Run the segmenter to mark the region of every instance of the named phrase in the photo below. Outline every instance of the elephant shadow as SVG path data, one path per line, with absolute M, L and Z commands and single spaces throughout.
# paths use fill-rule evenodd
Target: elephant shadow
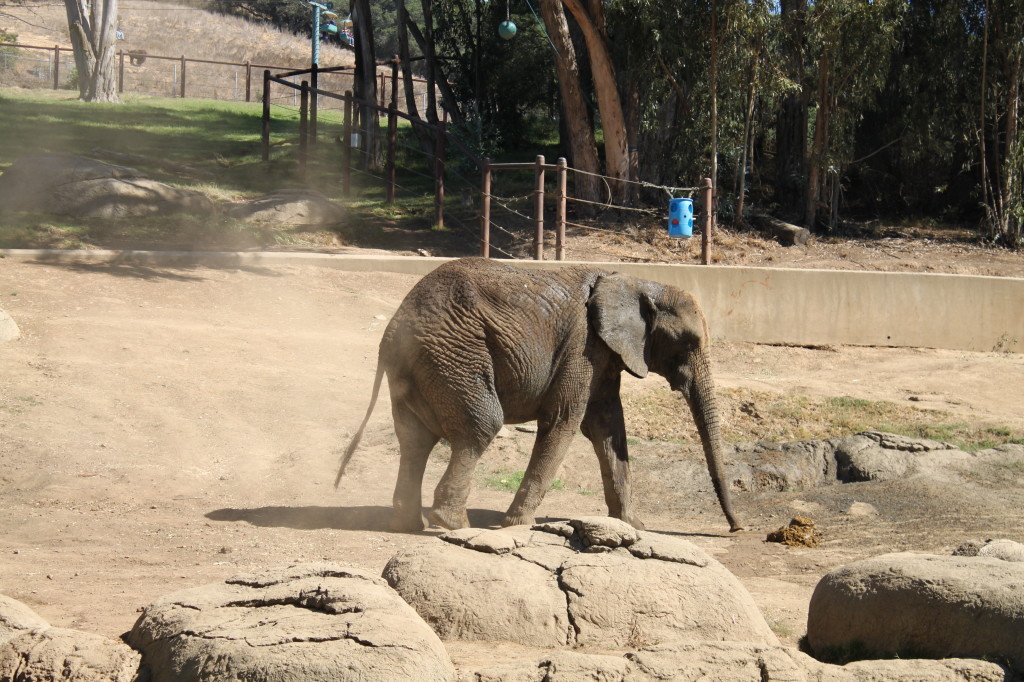
M 390 522 L 393 511 L 391 506 L 370 505 L 339 507 L 311 506 L 300 507 L 282 506 L 271 506 L 246 509 L 224 508 L 208 512 L 205 516 L 212 521 L 233 522 L 241 521 L 261 527 L 290 528 L 300 530 L 338 530 L 390 532 Z M 497 527 L 504 516 L 500 511 L 481 509 L 469 509 L 468 513 L 471 524 L 475 527 Z

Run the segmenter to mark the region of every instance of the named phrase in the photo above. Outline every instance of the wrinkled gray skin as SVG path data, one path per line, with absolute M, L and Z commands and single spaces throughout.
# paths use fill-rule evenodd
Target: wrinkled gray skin
M 640 378 L 652 371 L 661 375 L 686 398 L 698 427 L 715 490 L 732 532 L 742 529 L 732 509 L 723 468 L 720 426 L 709 365 L 707 324 L 694 297 L 676 288 L 580 266 L 553 271 L 531 271 L 484 259 L 471 258 L 448 262 L 423 278 L 407 295 L 384 332 L 370 408 L 342 458 L 335 487 L 359 441 L 377 399 L 383 373 L 387 373 L 401 458 L 394 498 L 393 530 L 423 530 L 421 487 L 426 463 L 433 446 L 443 437 L 452 447 L 450 462 L 435 490 L 429 521 L 452 530 L 469 526 L 466 505 L 477 460 L 504 424 L 537 420 L 537 438 L 521 485 L 501 525 L 533 524 L 535 511 L 552 482 L 577 428 L 592 442 L 600 463 L 609 514 L 643 529 L 632 509 L 628 453 L 619 388 L 622 369 Z

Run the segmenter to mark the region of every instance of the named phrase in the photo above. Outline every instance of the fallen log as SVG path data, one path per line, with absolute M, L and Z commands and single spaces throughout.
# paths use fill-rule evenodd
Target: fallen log
M 756 214 L 751 216 L 750 221 L 757 228 L 770 231 L 777 240 L 785 246 L 800 245 L 805 245 L 811 234 L 808 229 L 791 224 L 765 214 Z

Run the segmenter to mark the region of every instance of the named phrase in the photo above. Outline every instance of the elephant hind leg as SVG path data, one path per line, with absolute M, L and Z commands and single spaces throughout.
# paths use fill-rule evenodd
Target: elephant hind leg
M 469 522 L 466 507 L 473 480 L 475 470 L 478 460 L 492 439 L 493 435 L 484 443 L 476 439 L 470 444 L 453 442 L 451 457 L 447 468 L 435 490 L 433 506 L 428 515 L 430 523 L 452 530 L 469 527 Z
M 422 480 L 429 455 L 439 438 L 427 428 L 416 414 L 400 399 L 393 403 L 393 420 L 400 447 L 400 463 L 397 481 L 393 499 L 393 514 L 390 529 L 400 532 L 421 531 L 425 526 L 422 513 Z

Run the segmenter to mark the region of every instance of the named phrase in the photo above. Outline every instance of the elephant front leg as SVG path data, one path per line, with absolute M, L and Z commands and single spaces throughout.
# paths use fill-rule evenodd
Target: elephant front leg
M 600 464 L 605 497 L 610 516 L 621 519 L 639 530 L 643 530 L 645 526 L 632 509 L 630 467 L 621 400 L 617 393 L 590 403 L 581 426 L 584 434 L 592 443 Z
M 501 523 L 502 526 L 528 525 L 535 523 L 535 512 L 552 483 L 565 456 L 569 444 L 578 426 L 578 420 L 568 424 L 563 422 L 556 425 L 546 425 L 538 424 L 538 434 L 529 463 L 520 486 L 510 507 Z

